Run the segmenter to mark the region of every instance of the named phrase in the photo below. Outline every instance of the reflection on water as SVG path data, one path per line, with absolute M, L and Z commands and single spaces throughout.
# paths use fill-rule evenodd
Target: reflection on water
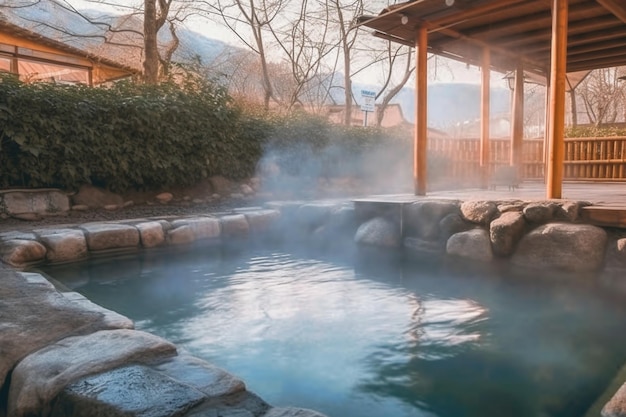
M 499 416 L 582 416 L 626 359 L 626 317 L 623 300 L 617 300 L 584 283 L 571 284 L 537 277 L 437 265 L 392 263 L 368 259 L 357 263 L 323 257 L 254 248 L 244 253 L 222 253 L 214 248 L 182 253 L 149 253 L 137 258 L 51 268 L 48 273 L 98 303 L 135 319 L 138 327 L 174 341 L 196 355 L 225 368 L 243 378 L 251 389 L 273 404 L 304 406 L 336 417 L 421 416 Z

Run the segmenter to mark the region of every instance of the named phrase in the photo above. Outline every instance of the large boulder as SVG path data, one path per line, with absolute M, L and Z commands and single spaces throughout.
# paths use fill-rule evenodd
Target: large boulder
M 52 415 L 56 417 L 97 416 L 117 417 L 136 416 L 152 416 L 157 417 L 180 416 L 203 401 L 205 397 L 201 392 L 188 385 L 175 380 L 162 373 L 141 365 L 130 365 L 81 378 L 71 383 L 61 391 L 53 405 Z
M 195 240 L 218 238 L 221 232 L 220 223 L 219 219 L 212 217 L 198 217 L 196 218 L 187 218 L 173 221 L 171 223 L 174 229 L 172 232 L 181 226 L 187 226 L 191 231 Z
M 602 265 L 604 258 L 607 235 L 604 230 L 596 226 L 564 223 L 548 223 L 533 230 L 521 239 L 512 258 L 512 262 L 517 265 L 536 268 L 547 268 L 560 269 L 568 271 L 591 271 L 599 269 Z
M 24 217 L 20 215 L 23 215 L 32 213 L 53 215 L 66 212 L 70 209 L 69 200 L 66 194 L 59 190 L 49 189 L 51 190 L 7 190 L 0 193 L 0 207 L 4 206 L 7 214 L 17 217 Z
M 0 241 L 0 260 L 10 265 L 19 267 L 39 262 L 45 260 L 47 250 L 41 243 L 31 240 L 25 240 L 13 239 L 15 240 Z
M 270 230 L 273 225 L 277 222 L 281 215 L 280 211 L 276 210 L 256 210 L 252 211 L 247 211 L 243 213 L 245 216 L 248 223 L 249 227 L 251 233 L 262 233 Z
M 221 196 L 229 196 L 233 192 L 237 190 L 237 184 L 230 180 L 222 176 L 213 176 L 209 178 L 209 182 L 213 190 L 213 192 L 218 194 Z
M 440 239 L 441 241 L 446 242 L 452 235 L 472 229 L 474 225 L 465 221 L 461 215 L 456 213 L 451 213 L 442 218 L 439 223 Z
M 313 410 L 291 407 L 276 407 L 269 410 L 261 417 L 326 417 L 322 414 Z
M 43 276 L 36 274 L 19 273 L 5 268 L 0 263 L 0 273 L 2 277 L 0 288 L 0 315 L 3 323 L 0 340 L 0 391 L 9 371 L 22 359 L 33 352 L 67 337 L 105 329 L 124 328 L 132 328 L 133 324 L 131 320 L 118 315 L 93 304 L 78 299 L 70 294 L 66 295 L 58 292 Z
M 165 234 L 164 229 L 161 222 L 155 221 L 151 221 L 149 222 L 142 222 L 135 225 L 135 226 L 139 233 L 141 245 L 145 248 L 151 248 L 159 246 L 163 244 L 165 240 Z
M 488 261 L 492 260 L 493 256 L 489 234 L 486 230 L 479 228 L 452 235 L 448 240 L 446 246 L 446 254 L 479 261 Z
M 15 417 L 22 417 L 34 415 L 48 415 L 51 411 L 51 402 L 61 391 L 66 386 L 87 376 L 114 369 L 121 366 L 134 363 L 148 363 L 176 354 L 176 347 L 169 342 L 151 334 L 133 330 L 121 329 L 100 331 L 84 336 L 69 337 L 31 354 L 22 360 L 15 368 L 12 374 L 8 398 L 8 414 Z
M 404 207 L 403 218 L 403 225 L 407 234 L 424 239 L 435 240 L 439 238 L 440 234 L 440 229 L 439 227 L 441 220 L 450 215 L 460 215 L 460 211 L 458 203 L 453 201 L 424 200 L 426 201 L 419 201 Z
M 35 231 L 39 236 L 39 240 L 47 249 L 47 259 L 51 262 L 66 262 L 79 260 L 87 256 L 88 252 L 87 244 L 83 231 L 72 229 L 44 229 Z
M 521 212 L 511 211 L 504 213 L 498 218 L 491 222 L 489 231 L 493 252 L 500 256 L 510 256 L 514 251 L 516 245 L 523 235 L 526 224 L 524 216 Z
M 76 194 L 72 196 L 71 200 L 73 205 L 83 205 L 92 208 L 97 208 L 114 205 L 120 207 L 125 203 L 122 196 L 101 188 L 90 185 L 82 185 Z
M 223 237 L 228 238 L 238 238 L 247 237 L 250 232 L 250 227 L 245 215 L 242 214 L 223 215 L 220 219 L 221 228 Z
M 95 251 L 111 249 L 138 247 L 140 240 L 138 229 L 129 225 L 109 223 L 93 223 L 84 225 L 80 228 L 85 231 L 87 244 L 90 251 Z
M 532 223 L 536 223 L 540 224 L 549 222 L 553 220 L 555 213 L 559 207 L 557 203 L 551 202 L 534 202 L 528 204 L 523 211 L 524 215 L 528 221 Z
M 618 390 L 608 403 L 602 408 L 601 413 L 601 417 L 626 417 L 626 383 L 624 383 Z
M 497 214 L 498 210 L 496 203 L 492 201 L 476 201 L 470 200 L 462 203 L 460 209 L 464 218 L 470 222 L 483 225 L 488 225 Z
M 397 248 L 401 246 L 402 240 L 399 226 L 393 222 L 383 217 L 376 217 L 364 223 L 358 228 L 354 238 L 354 241 L 358 244 L 384 247 L 391 248 Z

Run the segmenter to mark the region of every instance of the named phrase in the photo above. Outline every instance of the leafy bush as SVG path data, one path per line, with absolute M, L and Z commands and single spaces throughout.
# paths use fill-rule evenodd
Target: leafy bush
M 614 126 L 601 127 L 589 126 L 578 126 L 576 127 L 568 127 L 565 132 L 565 137 L 570 138 L 600 137 L 619 136 L 626 136 L 626 127 Z
M 252 175 L 260 155 L 263 132 L 256 128 L 254 123 L 233 105 L 224 90 L 208 82 L 189 80 L 184 85 L 164 84 L 153 86 L 121 83 L 109 88 L 91 88 L 80 86 L 62 86 L 44 83 L 24 85 L 8 75 L 0 79 L 0 186 L 56 187 L 71 188 L 84 183 L 91 183 L 119 191 L 135 188 L 147 189 L 170 185 L 188 185 L 212 175 L 222 175 L 235 179 Z

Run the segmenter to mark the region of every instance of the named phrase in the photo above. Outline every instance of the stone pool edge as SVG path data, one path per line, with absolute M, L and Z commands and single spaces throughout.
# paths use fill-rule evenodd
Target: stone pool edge
M 607 254 L 612 253 L 612 268 L 625 238 L 612 231 L 581 223 L 580 211 L 587 203 L 582 202 L 471 201 L 424 199 L 399 206 L 354 203 L 347 201 L 294 202 L 267 203 L 264 208 L 242 209 L 202 216 L 168 217 L 82 224 L 0 233 L 0 260 L 16 268 L 46 262 L 71 262 L 102 253 L 167 246 L 184 246 L 200 241 L 218 241 L 239 240 L 271 234 L 275 237 L 307 241 L 320 245 L 334 245 L 348 242 L 370 247 L 404 251 L 408 254 L 462 257 L 482 263 L 502 258 L 521 265 L 533 259 L 542 269 L 553 242 L 572 237 L 582 248 L 577 255 L 553 267 L 566 269 L 574 262 L 582 262 L 596 269 L 607 266 Z M 57 397 L 71 402 L 81 395 L 80 387 L 98 384 L 111 389 L 117 379 L 151 378 L 174 393 L 182 387 L 191 387 L 182 405 L 171 413 L 193 416 L 213 415 L 215 409 L 246 412 L 254 416 L 274 417 L 279 416 L 322 416 L 314 411 L 292 408 L 273 408 L 245 388 L 244 383 L 226 372 L 183 353 L 178 354 L 175 346 L 155 336 L 132 330 L 133 324 L 129 319 L 96 305 L 74 292 L 59 292 L 41 276 L 0 268 L 0 276 L 10 275 L 23 284 L 19 294 L 44 291 L 43 302 L 52 302 L 54 314 L 75 314 L 86 311 L 91 319 L 73 328 L 65 328 L 14 358 L 11 366 L 0 366 L 3 387 L 0 391 L 9 401 L 9 415 L 25 415 L 38 409 L 41 416 L 54 411 L 55 416 L 75 415 L 59 409 Z M 111 363 L 95 370 L 86 366 L 72 377 L 59 375 L 64 367 L 51 361 L 51 357 L 66 356 L 73 346 L 90 346 L 89 339 L 98 337 L 104 340 L 120 338 L 124 346 L 137 344 L 136 339 L 148 338 L 129 363 L 110 358 Z M 626 382 L 603 408 L 602 416 L 626 416 Z M 49 382 L 38 388 L 29 374 L 39 378 L 46 368 L 53 368 L 54 390 Z M 523 258 L 517 252 L 533 232 L 544 242 L 526 244 L 528 253 Z M 86 396 L 90 406 L 105 407 L 98 398 Z M 226 381 L 235 391 L 219 389 L 216 381 Z M 52 397 L 33 399 L 40 390 L 54 393 Z M 185 372 L 198 376 L 202 382 L 184 380 Z M 17 328 L 29 328 L 36 323 L 18 323 Z M 174 363 L 165 373 L 161 368 L 167 363 Z M 11 372 L 11 383 L 7 388 L 5 377 Z M 41 309 L 41 296 L 32 308 Z M 151 350 L 153 345 L 159 346 L 157 356 Z M 537 254 L 532 252 L 532 246 L 541 246 Z M 235 397 L 245 406 L 237 409 Z M 168 396 L 154 398 L 155 404 Z

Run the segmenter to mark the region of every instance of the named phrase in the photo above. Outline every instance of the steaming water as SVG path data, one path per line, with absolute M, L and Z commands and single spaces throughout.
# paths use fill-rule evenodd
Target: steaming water
M 326 256 L 252 248 L 244 252 L 230 253 L 204 249 L 183 253 L 154 253 L 131 259 L 117 259 L 51 268 L 46 272 L 100 304 L 135 319 L 138 328 L 161 335 L 197 355 L 245 379 L 248 387 L 273 405 L 313 408 L 334 417 L 431 416 L 451 417 L 582 416 L 626 360 L 626 302 L 589 284 L 506 273 L 500 274 L 461 267 L 380 261 L 346 261 Z

